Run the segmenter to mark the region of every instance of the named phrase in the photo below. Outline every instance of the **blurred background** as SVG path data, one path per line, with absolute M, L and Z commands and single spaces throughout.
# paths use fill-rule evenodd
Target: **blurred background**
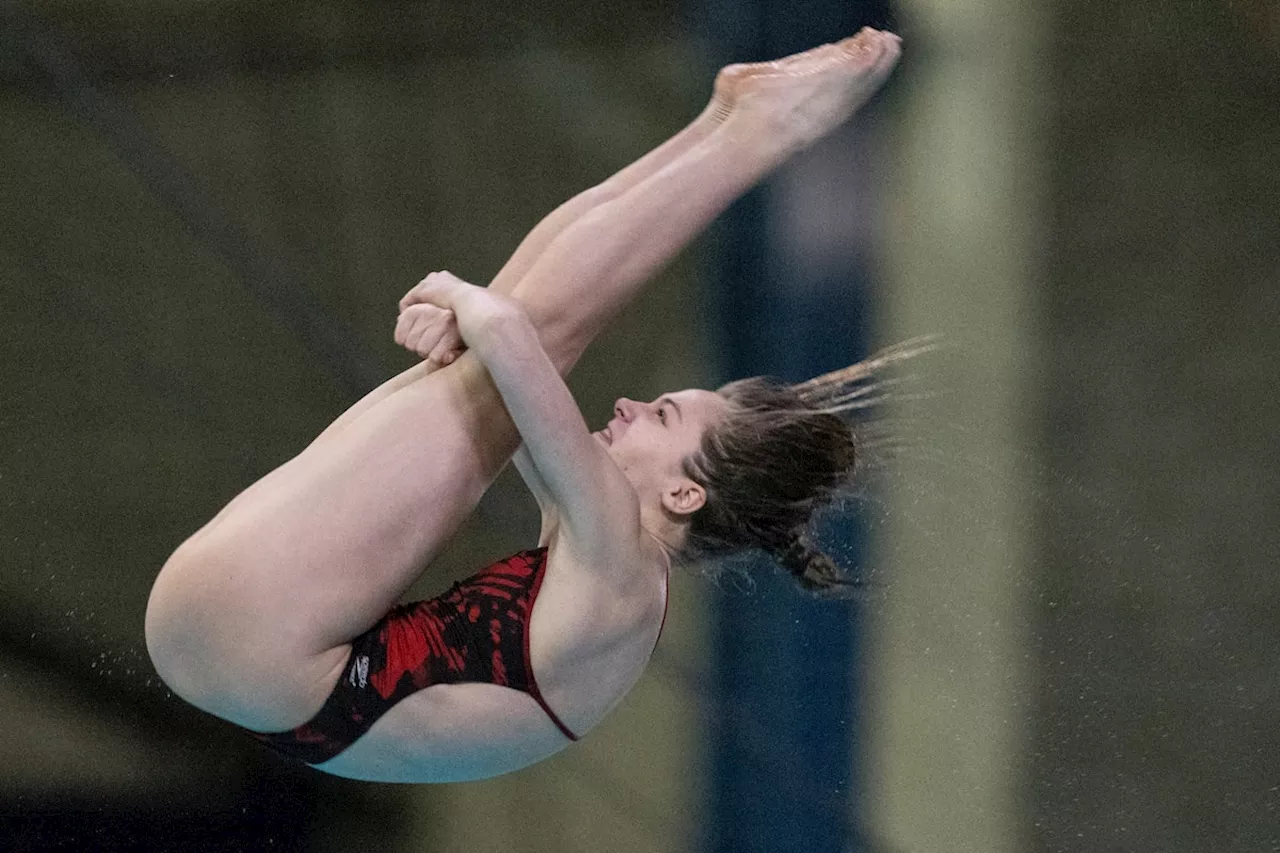
M 1272 0 L 959 3 L 937 0 L 639 0 L 623 4 L 184 0 L 4 0 L 0 41 L 0 851 L 864 851 L 869 852 L 1280 851 L 1280 479 L 1272 427 L 1280 418 L 1280 14 Z M 570 381 L 592 426 L 604 423 L 613 400 L 763 373 L 801 379 L 918 334 L 942 334 L 943 348 L 918 360 L 891 415 L 902 440 L 822 528 L 831 553 L 882 584 L 883 594 L 860 605 L 809 602 L 762 564 L 748 583 L 677 576 L 664 640 L 644 681 L 603 727 L 552 760 L 508 777 L 464 785 L 370 786 L 296 768 L 172 696 L 153 674 L 141 633 L 149 586 L 167 555 L 236 493 L 295 453 L 365 391 L 413 362 L 390 340 L 398 297 L 430 269 L 485 283 L 543 214 L 651 149 L 698 114 L 720 65 L 776 57 L 845 36 L 868 24 L 902 33 L 906 53 L 889 87 L 852 124 L 810 149 L 732 209 L 590 351 Z M 536 511 L 511 472 L 413 592 L 419 598 L 536 539 Z

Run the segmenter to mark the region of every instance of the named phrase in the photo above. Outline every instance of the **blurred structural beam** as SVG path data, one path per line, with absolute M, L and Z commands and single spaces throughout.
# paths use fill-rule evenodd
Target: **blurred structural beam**
M 1035 286 L 1044 223 L 1040 144 L 1046 28 L 1035 3 L 959 4 L 946 0 L 907 0 L 901 10 L 907 20 L 901 108 L 888 183 L 889 213 L 881 243 L 887 263 L 885 301 L 889 340 L 935 331 L 955 346 L 947 358 L 930 367 L 944 396 L 931 404 L 919 459 L 904 461 L 892 482 L 890 524 L 878 560 L 891 571 L 892 591 L 868 632 L 868 679 L 865 812 L 869 829 L 899 850 L 1016 853 L 1029 849 L 1025 815 L 1030 664 L 1026 574 L 1033 559 L 1027 462 L 1036 409 L 1031 394 L 1036 353 Z
M 237 272 L 247 288 L 309 347 L 336 376 L 354 400 L 380 383 L 383 371 L 362 352 L 350 329 L 317 310 L 296 264 L 289 262 L 284 247 L 268 247 L 229 213 L 216 207 L 174 155 L 154 140 L 126 105 L 95 84 L 95 76 L 69 51 L 58 33 L 33 17 L 15 15 L 5 23 L 13 25 L 30 66 L 51 85 L 64 106 L 97 134 L 151 192 L 164 202 L 190 231 Z
M 38 9 L 40 17 L 83 48 L 85 58 L 107 77 L 136 79 L 252 70 L 282 73 L 343 64 L 395 64 L 443 55 L 468 56 L 522 50 L 554 33 L 552 41 L 596 49 L 635 40 L 635 33 L 664 33 L 681 0 L 650 0 L 642 3 L 588 4 L 549 0 L 528 0 L 519 4 L 456 3 L 449 0 L 386 0 L 372 4 L 341 0 L 313 0 L 305 4 L 256 3 L 249 0 L 168 0 L 162 3 L 140 3 L 135 0 L 3 0 L 0 10 Z M 30 81 L 30 71 L 0 55 L 0 84 Z

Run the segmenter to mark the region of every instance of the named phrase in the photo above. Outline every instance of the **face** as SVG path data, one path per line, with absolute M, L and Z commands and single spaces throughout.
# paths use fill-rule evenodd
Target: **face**
M 593 435 L 605 445 L 612 459 L 627 476 L 643 502 L 658 499 L 669 512 L 685 515 L 695 511 L 705 503 L 705 491 L 684 475 L 683 461 L 698 450 L 705 430 L 719 420 L 729 409 L 728 401 L 715 392 L 697 389 L 690 389 L 663 395 L 646 404 L 621 397 L 615 404 L 614 415 L 605 428 Z

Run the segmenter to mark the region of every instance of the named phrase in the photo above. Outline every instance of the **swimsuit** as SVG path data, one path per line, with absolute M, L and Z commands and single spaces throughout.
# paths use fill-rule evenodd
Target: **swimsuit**
M 453 585 L 446 593 L 428 600 L 396 606 L 371 629 L 353 640 L 345 672 L 315 718 L 288 732 L 250 735 L 286 756 L 312 765 L 328 761 L 350 746 L 395 704 L 417 691 L 436 684 L 479 682 L 509 687 L 530 694 L 568 739 L 578 740 L 543 699 L 532 670 L 528 624 L 546 569 L 546 547 L 516 553 Z

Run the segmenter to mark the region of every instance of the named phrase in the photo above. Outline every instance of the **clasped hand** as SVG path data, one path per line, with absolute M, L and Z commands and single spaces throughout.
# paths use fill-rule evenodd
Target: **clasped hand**
M 432 272 L 407 293 L 399 302 L 400 312 L 394 335 L 395 342 L 439 366 L 451 364 L 467 348 L 485 324 L 494 319 L 522 314 L 523 310 L 514 300 L 469 283 L 446 271 Z

